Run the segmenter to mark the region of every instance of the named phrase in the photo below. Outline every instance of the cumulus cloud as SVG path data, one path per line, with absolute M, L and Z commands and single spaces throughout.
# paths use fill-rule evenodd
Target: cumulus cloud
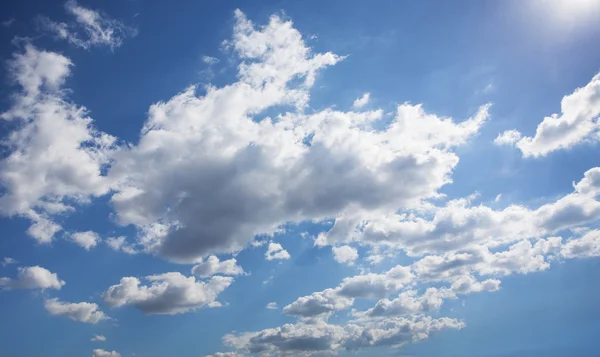
M 522 153 L 523 157 L 542 157 L 556 150 L 567 149 L 586 141 L 594 141 L 598 140 L 599 126 L 598 117 L 600 113 L 600 74 L 596 74 L 589 83 L 563 98 L 561 102 L 561 113 L 545 117 L 537 127 L 535 136 L 531 137 L 523 136 L 517 130 L 509 130 L 499 135 L 494 141 L 498 144 L 514 144 Z
M 62 315 L 76 321 L 92 324 L 96 324 L 100 321 L 108 318 L 99 308 L 98 304 L 85 302 L 73 303 L 62 302 L 55 298 L 45 300 L 45 308 L 51 315 L 55 316 Z M 98 341 L 105 341 L 104 336 L 103 338 Z M 96 336 L 97 339 L 100 336 Z
M 107 351 L 100 349 L 94 349 L 92 353 L 92 357 L 121 357 L 121 354 L 115 351 Z
M 265 259 L 270 260 L 283 260 L 290 259 L 290 254 L 278 243 L 270 242 L 268 246 L 268 248 L 265 254 Z
M 127 254 L 136 254 L 137 252 L 133 245 L 129 244 L 125 236 L 120 236 L 118 237 L 110 237 L 105 240 L 106 244 L 112 249 L 116 251 L 121 251 Z
M 269 302 L 266 306 L 267 309 L 274 310 L 278 309 L 277 303 L 275 302 Z
M 352 109 L 360 109 L 365 106 L 369 102 L 370 98 L 370 93 L 366 92 L 362 97 L 356 99 L 353 103 L 352 107 L 354 108 Z
M 595 192 L 597 185 L 594 178 L 598 169 L 594 168 L 586 172 L 583 179 L 574 185 L 575 190 L 553 202 L 548 203 L 533 209 L 514 204 L 497 211 L 484 205 L 472 206 L 470 198 L 462 198 L 448 201 L 442 207 L 428 207 L 427 212 L 417 212 L 395 213 L 383 216 L 361 217 L 349 217 L 337 220 L 330 231 L 318 237 L 316 243 L 322 245 L 343 242 L 357 242 L 374 246 L 402 249 L 410 256 L 416 257 L 428 254 L 441 254 L 447 252 L 456 251 L 477 245 L 483 245 L 491 248 L 513 243 L 525 239 L 538 239 L 566 229 L 573 229 L 598 220 L 600 216 L 600 203 L 596 198 Z
M 0 200 L 0 213 L 6 216 L 19 216 L 29 218 L 33 224 L 26 232 L 41 243 L 49 243 L 61 227 L 52 221 L 51 216 L 71 211 L 74 203 L 85 203 L 92 197 L 103 195 L 109 191 L 107 180 L 102 174 L 102 169 L 109 161 L 109 157 L 114 147 L 115 138 L 91 127 L 92 119 L 86 115 L 86 109 L 65 100 L 62 84 L 70 73 L 71 61 L 60 54 L 39 50 L 30 45 L 26 45 L 23 53 L 16 53 L 8 63 L 9 74 L 22 90 L 13 96 L 13 104 L 9 110 L 1 114 L 1 118 L 17 123 L 19 127 L 4 139 L 11 152 L 0 161 L 0 180 L 3 190 Z
M 358 257 L 359 257 L 357 249 L 349 246 L 341 246 L 339 247 L 333 247 L 332 250 L 335 260 L 340 263 L 345 263 L 351 266 Z
M 423 199 L 438 196 L 437 190 L 449 181 L 449 174 L 459 160 L 451 150 L 476 134 L 487 117 L 487 106 L 483 106 L 474 118 L 457 123 L 449 119 L 426 113 L 419 105 L 399 105 L 394 121 L 387 129 L 372 131 L 369 126 L 384 115 L 381 110 L 356 113 L 327 110 L 306 114 L 299 109 L 305 108 L 318 71 L 343 59 L 331 53 L 314 54 L 305 44 L 301 35 L 290 23 L 274 15 L 266 26 L 257 28 L 238 10 L 232 39 L 225 44 L 239 56 L 238 82 L 220 88 L 210 87 L 203 96 L 196 95 L 196 89 L 192 87 L 170 99 L 152 106 L 138 144 L 118 152 L 108 175 L 119 183 L 111 200 L 118 223 L 135 225 L 140 231 L 139 242 L 149 251 L 176 262 L 193 262 L 210 254 L 231 253 L 245 248 L 255 236 L 272 234 L 289 222 L 316 221 L 362 214 L 373 210 L 395 212 L 398 208 L 418 204 Z M 258 120 L 257 116 L 271 108 L 281 109 L 280 116 Z
M 188 312 L 215 303 L 216 297 L 234 281 L 231 277 L 214 276 L 206 282 L 196 280 L 194 277 L 187 277 L 177 272 L 171 272 L 158 275 L 147 276 L 145 280 L 149 281 L 151 285 L 141 285 L 140 280 L 134 277 L 123 277 L 119 284 L 109 287 L 102 295 L 104 302 L 113 307 L 131 305 L 146 314 L 165 314 L 169 315 Z
M 6 277 L 0 278 L 0 288 L 5 290 L 24 289 L 51 289 L 60 290 L 65 283 L 65 282 L 59 279 L 57 274 L 39 266 L 33 266 L 31 267 L 22 267 L 18 268 L 17 278 L 13 279 Z
M 90 231 L 86 231 L 84 232 L 76 232 L 71 234 L 70 239 L 76 244 L 89 251 L 92 248 L 96 246 L 101 239 L 97 232 Z
M 104 342 L 106 341 L 106 337 L 102 335 L 94 335 L 94 337 L 89 341 L 96 342 Z
M 9 265 L 18 263 L 18 261 L 14 259 L 9 257 L 5 257 L 1 263 L 0 264 L 4 267 L 8 266 Z
M 83 7 L 73 0 L 70 0 L 65 3 L 65 11 L 75 19 L 72 23 L 56 22 L 44 17 L 40 18 L 40 23 L 43 29 L 52 33 L 58 38 L 65 40 L 74 45 L 86 49 L 97 46 L 105 46 L 113 50 L 118 47 L 120 47 L 125 39 L 136 35 L 137 31 L 133 28 L 126 25 L 122 22 L 111 18 L 99 11 Z
M 464 327 L 463 323 L 455 319 L 444 318 L 436 319 L 421 316 L 410 318 L 392 318 L 376 322 L 371 322 L 359 325 L 355 324 L 339 325 L 329 324 L 325 322 L 288 324 L 275 328 L 267 329 L 260 331 L 226 335 L 223 339 L 224 344 L 234 348 L 241 353 L 263 353 L 279 355 L 315 355 L 324 353 L 331 354 L 342 350 L 355 351 L 364 348 L 382 346 L 397 346 L 426 339 L 433 333 L 446 329 L 460 329 Z
M 561 249 L 560 255 L 564 257 L 569 258 L 579 258 L 596 257 L 600 256 L 600 230 L 594 230 L 587 233 L 580 238 L 572 239 L 567 240 L 567 241 Z
M 208 258 L 192 268 L 192 274 L 193 274 L 199 277 L 204 278 L 219 274 L 220 275 L 228 275 L 232 276 L 239 275 L 244 273 L 243 269 L 237 264 L 237 260 L 234 258 L 220 262 L 219 258 L 213 255 L 208 257 Z
M 384 273 L 380 274 L 369 273 L 345 278 L 336 288 L 328 289 L 298 298 L 297 300 L 283 308 L 283 312 L 288 315 L 298 316 L 304 318 L 323 317 L 327 317 L 336 311 L 345 310 L 352 306 L 355 298 L 370 299 L 375 299 L 384 297 L 391 293 L 399 290 L 412 281 L 414 277 L 409 267 L 397 266 Z

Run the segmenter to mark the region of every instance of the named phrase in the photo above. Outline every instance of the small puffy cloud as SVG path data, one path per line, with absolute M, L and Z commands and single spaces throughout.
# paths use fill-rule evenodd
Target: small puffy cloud
M 104 302 L 113 307 L 117 307 L 129 305 L 134 307 L 146 314 L 166 314 L 170 315 L 192 311 L 215 302 L 217 296 L 233 282 L 233 277 L 214 276 L 206 282 L 198 281 L 193 277 L 187 277 L 177 272 L 171 272 L 158 275 L 147 276 L 145 280 L 149 281 L 151 285 L 141 285 L 141 281 L 134 277 L 123 277 L 119 284 L 109 287 L 102 295 Z
M 107 351 L 100 349 L 94 349 L 92 353 L 92 357 L 121 357 L 121 354 L 115 351 Z
M 274 310 L 278 309 L 277 303 L 275 302 L 269 302 L 266 306 L 267 309 Z
M 101 239 L 97 232 L 90 231 L 86 231 L 84 232 L 78 232 L 70 234 L 70 240 L 76 244 L 89 251 L 92 248 L 96 246 Z
M 270 242 L 268 246 L 268 248 L 265 254 L 265 258 L 268 260 L 283 260 L 290 259 L 290 254 L 278 243 Z
M 77 303 L 72 303 L 62 302 L 55 298 L 45 300 L 45 308 L 51 315 L 56 316 L 61 315 L 66 316 L 72 320 L 91 324 L 95 324 L 102 320 L 109 318 L 100 310 L 98 305 L 94 303 L 83 302 Z M 100 341 L 105 341 L 104 337 L 101 337 Z
M 357 249 L 349 246 L 341 246 L 339 247 L 333 247 L 332 250 L 335 260 L 340 263 L 345 263 L 351 266 L 358 257 L 359 257 Z
M 465 275 L 458 278 L 452 282 L 451 289 L 454 293 L 461 294 L 467 294 L 475 292 L 493 292 L 499 290 L 501 282 L 497 279 L 488 279 L 482 282 L 477 281 L 473 276 L 469 275 Z
M 1 24 L 2 26 L 7 28 L 9 27 L 16 21 L 15 18 L 10 18 L 10 19 L 2 21 Z
M 68 14 L 74 18 L 74 21 L 70 23 L 58 22 L 53 21 L 45 17 L 40 18 L 40 23 L 43 29 L 52 33 L 59 39 L 63 39 L 76 46 L 86 49 L 96 46 L 104 46 L 108 47 L 112 50 L 121 46 L 125 38 L 135 36 L 138 32 L 133 28 L 129 27 L 122 22 L 111 18 L 103 14 L 99 11 L 90 9 L 79 5 L 73 0 L 68 0 L 65 4 L 65 8 Z
M 572 93 L 562 98 L 561 105 L 561 113 L 545 117 L 537 127 L 534 137 L 521 136 L 517 130 L 510 130 L 499 135 L 495 142 L 499 144 L 514 144 L 522 153 L 523 157 L 542 157 L 556 150 L 567 149 L 586 141 L 597 141 L 600 125 L 597 119 L 600 114 L 600 73 L 594 76 L 584 87 L 578 88 Z
M 237 264 L 237 260 L 234 258 L 224 261 L 220 261 L 218 257 L 212 255 L 205 260 L 196 265 L 192 269 L 192 274 L 197 276 L 203 278 L 209 277 L 215 275 L 228 275 L 232 276 L 239 275 L 244 273 L 243 269 Z
M 600 167 L 595 167 L 585 172 L 583 179 L 574 185 L 575 191 L 583 195 L 587 195 L 593 197 L 597 197 L 600 193 Z
M 104 342 L 106 341 L 106 337 L 102 335 L 94 335 L 94 337 L 89 341 L 96 342 Z
M 356 99 L 353 103 L 352 107 L 354 108 L 352 109 L 360 109 L 364 107 L 369 102 L 370 98 L 370 93 L 366 92 L 362 97 Z
M 18 263 L 18 261 L 14 259 L 9 257 L 5 257 L 1 263 L 0 264 L 4 267 L 8 266 L 9 265 Z
M 246 355 L 235 352 L 217 352 L 217 353 L 209 355 L 204 356 L 206 357 L 246 357 Z
M 220 61 L 219 59 L 215 57 L 207 56 L 206 55 L 202 57 L 202 61 L 207 64 L 209 65 L 213 65 L 219 63 Z
M 30 267 L 22 267 L 18 268 L 18 274 L 16 279 L 13 279 L 5 277 L 0 278 L 0 288 L 5 290 L 24 289 L 51 289 L 60 290 L 65 283 L 65 282 L 59 279 L 56 273 L 53 273 L 43 267 L 37 266 Z
M 517 130 L 508 130 L 498 135 L 494 141 L 495 145 L 513 145 L 521 139 L 521 135 L 519 131 Z
M 117 237 L 110 237 L 105 240 L 105 243 L 112 249 L 116 251 L 121 251 L 127 254 L 136 254 L 137 252 L 135 248 L 130 244 L 128 244 L 125 236 L 121 236 Z

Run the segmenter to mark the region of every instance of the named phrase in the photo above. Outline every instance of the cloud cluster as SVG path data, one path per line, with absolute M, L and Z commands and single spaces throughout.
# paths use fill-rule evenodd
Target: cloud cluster
M 145 314 L 176 314 L 191 311 L 206 306 L 215 306 L 217 296 L 233 282 L 232 277 L 214 276 L 206 282 L 198 281 L 193 277 L 188 277 L 176 272 L 171 272 L 158 275 L 147 276 L 145 280 L 149 281 L 151 285 L 141 285 L 140 280 L 134 277 L 125 277 L 121 279 L 119 284 L 109 287 L 102 295 L 104 302 L 110 306 L 115 307 L 130 305 L 140 310 Z
M 270 242 L 268 246 L 267 250 L 265 253 L 265 259 L 268 260 L 283 260 L 290 259 L 290 254 L 278 243 Z
M 100 349 L 94 349 L 92 353 L 92 357 L 121 357 L 121 354 L 115 351 L 107 351 Z
M 123 22 L 112 19 L 99 11 L 79 6 L 75 0 L 70 0 L 65 3 L 65 9 L 69 15 L 73 17 L 74 21 L 70 23 L 58 22 L 53 21 L 45 17 L 40 17 L 40 24 L 44 30 L 50 32 L 58 38 L 65 40 L 74 45 L 86 49 L 97 46 L 104 46 L 108 47 L 112 50 L 121 46 L 125 38 L 137 35 L 137 30 L 124 24 Z
M 464 327 L 463 323 L 455 319 L 444 318 L 436 319 L 421 316 L 410 318 L 392 318 L 376 322 L 372 322 L 360 325 L 355 324 L 339 325 L 329 324 L 325 322 L 287 324 L 280 327 L 250 333 L 230 334 L 223 337 L 224 344 L 234 348 L 241 353 L 266 353 L 278 355 L 289 355 L 308 356 L 326 353 L 334 353 L 341 350 L 355 351 L 364 348 L 382 346 L 398 346 L 426 339 L 433 333 L 446 329 L 460 329 Z
M 332 250 L 335 260 L 340 263 L 345 263 L 351 266 L 358 257 L 359 257 L 357 249 L 349 246 L 341 246 L 339 247 L 333 247 Z
M 90 231 L 86 231 L 84 232 L 76 232 L 71 234 L 70 239 L 76 244 L 89 251 L 92 248 L 96 246 L 101 239 L 97 232 Z

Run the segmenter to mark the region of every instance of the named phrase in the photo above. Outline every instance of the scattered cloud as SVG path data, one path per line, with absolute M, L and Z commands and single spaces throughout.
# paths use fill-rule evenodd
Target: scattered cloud
M 202 278 L 206 278 L 215 275 L 228 275 L 232 276 L 239 275 L 244 273 L 243 269 L 237 264 L 237 260 L 234 258 L 224 261 L 220 261 L 218 257 L 211 255 L 205 260 L 196 265 L 192 269 L 192 274 Z
M 597 141 L 600 125 L 597 119 L 600 114 L 600 73 L 593 77 L 591 81 L 583 87 L 577 89 L 572 93 L 564 97 L 561 102 L 561 113 L 545 117 L 537 127 L 535 136 L 531 137 L 523 136 L 516 130 L 505 131 L 496 138 L 495 143 L 515 145 L 522 153 L 523 157 L 543 157 L 554 151 L 562 149 L 568 149 L 583 142 Z
M 1 263 L 2 266 L 5 267 L 12 264 L 17 264 L 18 262 L 18 261 L 14 259 L 9 257 L 5 257 Z
M 89 250 L 97 245 L 101 240 L 100 236 L 96 232 L 90 231 L 83 232 L 78 232 L 70 234 L 70 240 L 76 244 L 89 251 Z
M 110 237 L 105 240 L 105 243 L 112 249 L 116 251 L 121 251 L 127 254 L 135 254 L 138 252 L 137 251 L 131 244 L 127 243 L 126 237 L 124 236 L 120 236 L 118 237 Z
M 266 306 L 267 309 L 274 310 L 278 309 L 277 303 L 275 302 L 269 302 Z
M 72 320 L 91 324 L 95 324 L 102 320 L 108 319 L 108 317 L 100 310 L 98 305 L 94 303 L 83 302 L 77 303 L 72 303 L 62 302 L 55 298 L 45 300 L 45 308 L 51 315 L 56 316 L 62 315 L 66 316 Z M 96 336 L 98 341 L 105 341 L 104 336 Z M 92 341 L 96 341 L 93 338 Z
M 3 27 L 7 28 L 11 26 L 15 23 L 16 19 L 14 18 L 10 18 L 10 19 L 2 21 L 1 24 Z
M 340 263 L 346 263 L 344 264 L 352 265 L 357 258 L 359 257 L 357 249 L 349 246 L 342 246 L 338 247 L 333 247 L 332 250 L 335 260 Z
M 268 260 L 283 260 L 290 259 L 290 254 L 278 243 L 270 242 L 268 246 L 268 248 L 265 254 L 265 258 Z
M 31 267 L 22 267 L 18 268 L 17 278 L 13 279 L 5 277 L 0 278 L 0 289 L 6 290 L 27 289 L 51 289 L 60 290 L 65 283 L 65 282 L 59 279 L 57 274 L 39 266 L 33 266 Z
M 219 59 L 215 57 L 207 56 L 206 55 L 202 57 L 202 61 L 207 64 L 210 65 L 214 65 L 219 63 L 220 61 Z
M 364 93 L 362 97 L 356 99 L 353 103 L 352 107 L 357 110 L 363 108 L 369 102 L 370 98 L 370 93 L 366 92 L 368 93 Z
M 188 312 L 208 305 L 214 302 L 218 295 L 230 285 L 234 280 L 230 277 L 214 276 L 206 282 L 198 281 L 193 277 L 187 277 L 177 272 L 171 272 L 158 275 L 147 276 L 145 280 L 149 281 L 152 285 L 141 285 L 140 280 L 134 277 L 123 277 L 119 284 L 109 287 L 102 295 L 104 302 L 110 306 L 115 307 L 130 305 L 147 314 L 166 314 L 170 315 Z
M 43 29 L 55 35 L 57 38 L 66 40 L 73 45 L 86 49 L 98 46 L 104 46 L 108 47 L 112 50 L 121 46 L 124 40 L 137 34 L 137 30 L 126 25 L 122 22 L 111 18 L 99 11 L 79 6 L 75 0 L 70 0 L 65 3 L 65 11 L 74 18 L 74 22 L 66 23 L 53 21 L 46 17 L 40 17 L 40 24 Z
M 94 335 L 94 337 L 89 341 L 96 342 L 104 342 L 106 341 L 106 337 L 102 335 Z
M 100 349 L 94 349 L 92 353 L 92 357 L 121 357 L 121 354 L 115 351 L 107 351 Z

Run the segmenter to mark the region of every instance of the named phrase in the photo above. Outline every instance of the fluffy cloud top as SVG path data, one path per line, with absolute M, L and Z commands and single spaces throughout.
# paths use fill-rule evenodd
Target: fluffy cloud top
M 218 257 L 214 256 L 209 256 L 208 258 L 192 268 L 192 274 L 193 274 L 199 277 L 204 278 L 219 274 L 222 275 L 228 275 L 232 276 L 239 275 L 244 273 L 243 269 L 237 264 L 237 260 L 234 258 L 224 261 L 220 261 Z
M 93 342 L 104 342 L 106 341 L 106 337 L 102 335 L 94 335 L 94 337 L 90 340 Z
M 177 314 L 201 308 L 215 302 L 218 295 L 234 281 L 231 277 L 214 276 L 206 282 L 198 281 L 193 277 L 188 277 L 176 272 L 147 276 L 146 278 L 152 285 L 141 285 L 140 280 L 134 277 L 123 277 L 119 284 L 109 287 L 102 295 L 104 302 L 111 306 L 116 307 L 130 305 L 135 307 L 146 314 Z
M 31 267 L 22 267 L 18 268 L 18 274 L 16 279 L 13 279 L 5 277 L 0 278 L 0 288 L 8 290 L 19 289 L 51 289 L 60 290 L 65 283 L 65 282 L 59 279 L 57 274 L 39 266 L 35 266 Z
M 45 308 L 50 314 L 55 316 L 59 315 L 63 315 L 73 320 L 86 323 L 95 324 L 102 320 L 107 319 L 107 317 L 99 308 L 97 304 L 84 302 L 78 303 L 72 303 L 62 302 L 55 298 L 45 300 Z M 101 338 L 97 340 L 104 341 Z
M 598 120 L 600 113 L 600 74 L 596 74 L 586 86 L 577 89 L 571 94 L 564 97 L 561 103 L 561 114 L 554 114 L 549 117 L 545 117 L 536 130 L 535 137 L 522 137 L 520 131 L 510 130 L 502 133 L 496 138 L 495 143 L 500 145 L 513 144 L 521 151 L 524 157 L 541 157 L 559 149 L 568 149 L 584 141 L 597 141 L 600 126 Z
M 283 260 L 290 259 L 290 254 L 278 243 L 270 242 L 268 246 L 268 248 L 265 254 L 265 258 L 268 260 Z
M 362 97 L 356 99 L 353 103 L 352 107 L 355 109 L 360 109 L 365 106 L 369 102 L 370 98 L 370 93 L 366 92 Z
M 78 232 L 71 234 L 70 239 L 76 244 L 89 251 L 92 248 L 96 246 L 101 239 L 99 235 L 95 232 L 91 231 L 87 231 L 83 232 Z
M 107 351 L 100 349 L 94 349 L 92 353 L 92 357 L 121 357 L 121 354 L 115 351 Z
M 349 246 L 341 246 L 339 247 L 333 247 L 332 250 L 335 260 L 340 263 L 345 263 L 351 266 L 355 260 L 359 257 L 357 249 Z

